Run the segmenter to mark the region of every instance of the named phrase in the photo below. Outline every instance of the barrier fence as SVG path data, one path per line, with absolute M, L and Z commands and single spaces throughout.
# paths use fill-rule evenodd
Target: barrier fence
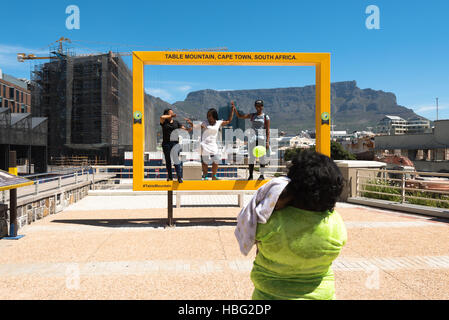
M 112 175 L 114 176 L 107 179 L 107 183 L 99 185 L 95 185 L 94 188 L 131 188 L 133 175 L 133 167 L 121 165 L 122 166 L 91 166 L 95 175 Z M 218 167 L 218 177 L 224 179 L 233 179 L 231 180 L 246 179 L 249 177 L 249 172 L 248 165 L 227 165 Z M 159 180 L 168 178 L 165 165 L 158 166 L 144 166 L 145 175 L 145 179 L 152 180 Z M 281 166 L 266 166 L 263 173 L 268 176 L 275 176 L 288 173 L 285 165 Z M 189 166 L 184 166 L 183 171 L 185 173 Z M 173 177 L 176 177 L 174 168 L 172 168 Z M 257 167 L 255 169 L 256 173 L 261 170 Z M 201 180 L 201 174 L 197 179 Z M 211 168 L 209 168 L 209 173 L 211 172 Z
M 385 200 L 394 202 L 421 205 L 440 208 L 449 208 L 449 173 L 405 171 L 378 169 L 356 169 L 356 197 Z
M 85 167 L 83 168 L 75 168 L 69 169 L 69 173 L 62 174 L 60 173 L 52 172 L 41 174 L 26 175 L 22 177 L 35 181 L 33 185 L 19 189 L 17 198 L 20 199 L 32 196 L 37 196 L 42 193 L 68 186 L 75 186 L 82 183 L 89 182 L 94 183 L 94 169 L 91 167 Z M 9 200 L 9 191 L 0 191 L 0 203 L 7 203 Z

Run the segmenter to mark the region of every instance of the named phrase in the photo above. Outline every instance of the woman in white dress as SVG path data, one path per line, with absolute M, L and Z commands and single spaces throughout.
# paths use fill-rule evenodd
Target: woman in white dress
M 208 110 L 207 115 L 207 121 L 205 121 L 201 124 L 202 132 L 201 147 L 202 177 L 203 180 L 207 180 L 208 169 L 208 165 L 212 162 L 212 180 L 217 180 L 216 176 L 218 168 L 218 163 L 221 159 L 217 142 L 217 139 L 219 132 L 220 127 L 228 125 L 232 120 L 234 112 L 234 102 L 231 102 L 231 112 L 229 116 L 228 120 L 218 120 L 218 113 L 216 109 L 212 108 Z M 185 120 L 193 127 L 193 124 L 189 118 Z

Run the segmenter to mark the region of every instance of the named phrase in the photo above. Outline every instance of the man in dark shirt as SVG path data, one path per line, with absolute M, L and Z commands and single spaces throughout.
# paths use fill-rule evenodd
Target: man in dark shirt
M 171 164 L 172 166 L 171 152 L 172 148 L 178 144 L 178 138 L 172 142 L 171 135 L 174 130 L 179 129 L 188 130 L 176 120 L 172 119 L 176 117 L 176 115 L 172 109 L 166 109 L 163 114 L 160 118 L 160 124 L 162 128 L 163 138 L 162 147 L 164 154 L 168 176 L 167 177 L 167 181 L 173 180 L 172 171 Z M 179 160 L 174 163 L 179 162 L 179 164 L 174 164 L 175 169 L 177 176 L 178 182 L 181 183 L 183 182 L 182 177 L 182 164 Z M 179 150 L 177 154 L 179 159 Z

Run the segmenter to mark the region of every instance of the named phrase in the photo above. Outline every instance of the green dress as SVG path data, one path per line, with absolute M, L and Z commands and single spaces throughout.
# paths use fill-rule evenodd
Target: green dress
M 347 233 L 342 217 L 335 211 L 315 212 L 298 209 L 290 206 L 279 210 L 274 211 L 266 224 L 257 224 L 256 239 L 259 251 L 255 259 L 251 273 L 251 279 L 255 287 L 252 298 L 256 300 L 283 299 L 335 299 L 334 275 L 331 266 L 332 262 L 336 259 L 347 240 Z

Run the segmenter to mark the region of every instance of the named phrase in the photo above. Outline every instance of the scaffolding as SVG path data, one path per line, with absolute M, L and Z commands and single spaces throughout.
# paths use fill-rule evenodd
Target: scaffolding
M 55 159 L 79 157 L 86 157 L 91 160 L 103 161 L 109 164 L 122 164 L 124 159 L 124 152 L 132 150 L 132 74 L 119 54 L 113 53 L 77 56 L 67 51 L 62 55 L 52 50 L 50 62 L 36 66 L 32 74 L 33 115 L 48 117 L 48 159 Z M 146 147 L 148 151 L 156 149 L 156 126 L 150 120 L 146 125 Z M 149 99 L 146 99 L 145 110 L 149 114 L 153 114 L 153 108 L 149 104 Z

